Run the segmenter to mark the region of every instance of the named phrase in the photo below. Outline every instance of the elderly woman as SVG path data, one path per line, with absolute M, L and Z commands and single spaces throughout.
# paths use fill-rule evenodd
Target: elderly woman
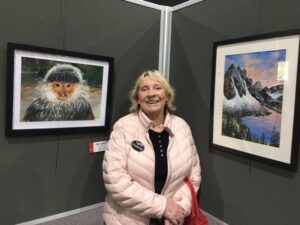
M 103 162 L 103 176 L 107 194 L 103 214 L 106 225 L 182 225 L 185 217 L 189 215 L 191 206 L 191 196 L 190 191 L 184 181 L 184 177 L 189 177 L 198 191 L 201 179 L 199 158 L 190 128 L 184 120 L 174 115 L 174 91 L 162 74 L 157 71 L 147 71 L 140 75 L 131 93 L 130 97 L 132 104 L 129 115 L 123 117 L 116 122 L 113 128 Z

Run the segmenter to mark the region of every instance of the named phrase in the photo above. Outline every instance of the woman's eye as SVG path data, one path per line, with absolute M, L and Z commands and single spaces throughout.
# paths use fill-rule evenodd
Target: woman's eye
M 65 86 L 68 88 L 71 87 L 71 84 L 67 83 Z
M 59 83 L 55 83 L 56 88 L 57 87 L 60 87 L 61 85 Z

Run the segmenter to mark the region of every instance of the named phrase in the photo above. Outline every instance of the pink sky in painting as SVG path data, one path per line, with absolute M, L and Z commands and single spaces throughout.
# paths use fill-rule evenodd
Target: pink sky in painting
M 278 80 L 277 77 L 277 63 L 275 66 L 274 61 L 270 60 L 262 62 L 261 60 L 257 59 L 247 59 L 245 62 L 245 68 L 247 72 L 247 76 L 252 79 L 254 84 L 257 80 L 261 82 L 263 86 L 267 86 L 268 87 L 280 84 L 283 84 L 283 80 Z M 260 65 L 267 63 L 269 65 L 263 67 Z
M 255 84 L 258 80 L 264 86 L 270 87 L 279 84 L 283 84 L 284 80 L 278 80 L 277 75 L 277 69 L 278 71 L 277 64 L 279 62 L 286 62 L 285 55 L 285 50 L 276 50 L 274 51 L 269 51 L 261 52 L 249 53 L 234 55 L 230 55 L 226 56 L 226 63 L 227 67 L 233 63 L 234 65 L 239 66 L 247 71 L 247 77 L 251 78 Z

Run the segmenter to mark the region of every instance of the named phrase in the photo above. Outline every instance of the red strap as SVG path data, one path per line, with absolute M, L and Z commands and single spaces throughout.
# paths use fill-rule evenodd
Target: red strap
M 187 176 L 184 180 L 184 181 L 188 186 L 191 192 L 192 198 L 192 209 L 194 208 L 195 210 L 191 210 L 191 215 L 193 219 L 195 217 L 195 213 L 197 213 L 197 215 L 201 221 L 201 224 L 206 225 L 208 224 L 206 219 L 199 208 L 198 201 L 197 202 L 197 197 L 194 186 L 190 179 Z
M 198 205 L 197 198 L 194 186 L 190 179 L 187 176 L 184 180 L 185 182 L 188 186 L 191 192 L 192 198 L 192 205 L 194 208 L 198 208 L 199 207 Z M 195 214 L 194 210 L 193 209 L 192 212 L 191 211 L 193 218 Z

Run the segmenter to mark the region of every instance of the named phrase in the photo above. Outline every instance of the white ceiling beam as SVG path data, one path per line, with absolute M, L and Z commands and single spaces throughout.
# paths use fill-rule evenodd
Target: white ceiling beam
M 125 0 L 125 1 L 140 5 L 151 8 L 159 10 L 163 10 L 164 8 L 165 7 L 158 4 L 153 3 L 142 0 Z
M 184 8 L 197 3 L 205 0 L 190 0 L 185 2 L 184 2 L 175 6 L 171 7 L 171 11 L 173 11 L 173 12 L 180 9 Z

